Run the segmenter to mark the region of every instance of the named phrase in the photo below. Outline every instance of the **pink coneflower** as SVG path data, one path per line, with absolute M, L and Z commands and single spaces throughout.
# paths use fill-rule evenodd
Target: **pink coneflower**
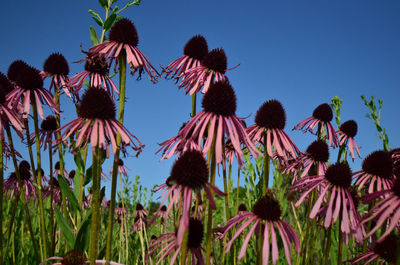
M 48 258 L 42 261 L 39 265 L 45 265 L 47 262 L 52 261 L 58 260 L 60 262 L 52 263 L 52 265 L 80 265 L 89 264 L 90 262 L 85 255 L 85 254 L 78 250 L 72 250 L 68 252 L 62 257 L 60 257 L 56 256 Z M 95 260 L 95 264 L 98 265 L 104 264 L 113 265 L 124 265 L 119 263 L 111 261 L 101 260 Z
M 165 221 L 169 219 L 170 217 L 169 213 L 167 211 L 167 207 L 164 205 L 162 205 L 155 213 L 152 219 L 150 220 L 149 225 L 150 226 L 159 218 L 162 225 L 165 225 L 166 223 Z
M 172 185 L 164 196 L 161 203 L 162 205 L 168 197 L 171 197 L 167 211 L 168 214 L 171 208 L 171 207 L 179 201 L 179 196 L 182 196 L 183 203 L 181 220 L 179 224 L 179 232 L 177 236 L 180 242 L 182 241 L 184 230 L 188 227 L 189 214 L 193 197 L 192 193 L 195 193 L 199 201 L 201 200 L 201 190 L 204 190 L 212 209 L 216 209 L 216 205 L 211 190 L 212 190 L 219 195 L 224 196 L 225 194 L 219 190 L 219 189 L 208 183 L 208 169 L 207 164 L 201 152 L 194 150 L 189 150 L 184 153 L 175 161 L 170 174 L 170 181 Z
M 214 137 L 216 137 L 215 146 L 215 155 L 217 163 L 221 163 L 224 158 L 224 150 L 223 146 L 225 134 L 230 139 L 235 150 L 235 155 L 241 168 L 243 162 L 242 158 L 243 154 L 241 146 L 242 142 L 246 146 L 249 152 L 254 156 L 261 153 L 254 145 L 249 138 L 241 121 L 235 114 L 236 108 L 236 96 L 234 91 L 230 84 L 226 81 L 221 81 L 213 84 L 203 98 L 202 103 L 203 110 L 193 117 L 180 132 L 178 136 L 186 141 L 190 140 L 197 142 L 198 146 L 202 146 L 202 150 L 204 155 L 210 150 Z M 203 146 L 202 144 L 206 131 L 208 129 L 207 136 Z
M 357 213 L 349 188 L 351 184 L 352 174 L 350 168 L 347 163 L 339 162 L 328 167 L 324 175 L 304 177 L 293 185 L 292 190 L 304 192 L 294 206 L 298 207 L 313 190 L 318 189 L 319 191 L 318 196 L 319 196 L 310 212 L 310 218 L 313 219 L 317 216 L 321 209 L 327 206 L 325 215 L 321 217 L 324 218 L 324 226 L 327 228 L 334 224 L 337 220 L 341 212 L 341 231 L 346 234 L 350 234 L 352 229 L 354 229 L 358 225 L 356 217 Z
M 50 108 L 50 109 L 56 113 L 59 113 L 59 109 L 54 101 L 53 96 L 50 92 L 43 87 L 43 81 L 39 71 L 33 67 L 27 66 L 22 68 L 22 72 L 17 75 L 15 89 L 7 95 L 8 106 L 11 108 L 15 107 L 19 102 L 22 98 L 22 103 L 23 107 L 22 111 L 23 115 L 22 114 L 23 118 L 27 118 L 30 111 L 31 100 L 35 101 L 37 108 L 39 114 L 42 119 L 45 119 L 42 105 L 45 101 Z
M 117 216 L 117 220 L 119 221 L 122 220 L 123 216 L 127 213 L 126 204 L 124 208 L 122 202 L 121 201 L 118 205 L 119 206 L 115 208 L 115 212 Z
M 329 150 L 328 146 L 325 141 L 321 140 L 316 140 L 308 146 L 307 150 L 302 156 L 301 160 L 303 164 L 303 168 L 300 178 L 302 178 L 309 174 L 311 168 L 314 166 L 314 172 L 318 175 L 323 175 L 327 168 L 327 163 L 329 159 Z
M 62 195 L 60 186 L 58 181 L 55 177 L 51 177 L 49 181 L 48 180 L 48 185 L 45 189 L 43 197 L 46 198 L 51 196 L 51 186 L 53 186 L 53 196 L 52 205 L 61 205 L 62 199 Z
M 163 234 L 159 236 L 151 243 L 149 252 L 146 256 L 147 259 L 155 253 L 159 253 L 154 257 L 159 260 L 157 261 L 156 265 L 160 264 L 167 256 L 172 254 L 172 256 L 170 264 L 175 264 L 178 256 L 181 251 L 182 245 L 177 237 L 178 231 L 171 233 Z M 204 234 L 204 229 L 203 225 L 200 220 L 192 218 L 188 219 L 188 241 L 187 246 L 190 253 L 186 258 L 191 260 L 191 264 L 204 265 L 204 263 L 201 244 L 203 240 Z
M 69 68 L 68 63 L 63 55 L 59 53 L 52 53 L 46 60 L 43 67 L 43 72 L 40 72 L 44 78 L 51 77 L 51 82 L 49 90 L 51 90 L 53 86 L 57 89 L 63 89 L 66 94 L 71 98 L 72 98 L 69 85 L 68 87 L 69 78 L 68 80 Z
M 78 118 L 68 123 L 58 130 L 64 130 L 61 136 L 63 142 L 67 142 L 72 134 L 77 133 L 76 141 L 74 143 L 75 148 L 79 149 L 85 146 L 90 142 L 93 152 L 95 152 L 96 147 L 108 149 L 110 142 L 114 153 L 115 153 L 117 148 L 116 141 L 116 136 L 118 132 L 121 136 L 122 142 L 131 146 L 136 151 L 140 151 L 143 146 L 140 141 L 115 119 L 116 110 L 114 102 L 105 90 L 96 88 L 90 88 L 84 94 L 78 108 Z M 133 143 L 133 138 L 139 143 L 137 144 Z
M 149 211 L 145 210 L 143 206 L 139 203 L 136 204 L 136 209 L 133 215 L 134 219 L 134 223 L 132 227 L 132 231 L 135 232 L 145 229 L 146 226 L 148 222 L 147 218 L 148 212 Z
M 365 264 L 369 264 L 374 261 L 379 261 L 375 264 L 385 265 L 383 264 L 389 264 L 394 265 L 396 262 L 396 255 L 398 255 L 399 247 L 399 238 L 392 234 L 380 241 L 376 242 L 370 247 L 369 247 L 367 252 L 355 258 L 348 261 L 353 263 L 351 264 L 356 264 L 362 261 L 364 265 Z
M 4 182 L 4 189 L 6 193 L 10 191 L 9 199 L 15 195 L 19 195 L 22 188 L 27 202 L 32 198 L 36 202 L 37 196 L 34 182 L 30 168 L 30 163 L 25 160 L 20 162 L 18 167 L 20 176 L 23 186 L 23 187 L 20 186 L 15 172 L 11 173 L 8 178 Z M 43 178 L 42 176 L 42 180 L 46 180 Z
M 266 143 L 267 151 L 269 156 L 273 157 L 274 153 L 273 150 L 280 156 L 285 159 L 296 158 L 300 152 L 294 143 L 290 138 L 283 130 L 286 123 L 286 116 L 285 111 L 282 105 L 279 101 L 273 99 L 265 102 L 258 110 L 255 119 L 255 124 L 246 129 L 249 136 L 253 143 L 257 145 Z
M 223 49 L 212 49 L 201 61 L 201 65 L 197 67 L 192 68 L 180 74 L 177 78 L 182 78 L 182 81 L 179 87 L 185 89 L 187 94 L 189 93 L 191 95 L 198 92 L 202 89 L 202 93 L 206 93 L 212 84 L 219 81 L 228 81 L 228 77 L 224 74 L 227 70 L 227 58 Z
M 143 219 L 147 217 L 148 213 L 148 210 L 144 209 L 143 205 L 139 203 L 136 204 L 136 209 L 133 215 L 134 219 L 135 217 L 139 217 Z
M 234 241 L 247 227 L 251 227 L 243 242 L 238 258 L 240 259 L 244 257 L 247 248 L 252 234 L 254 234 L 255 230 L 260 231 L 260 227 L 265 221 L 265 228 L 263 233 L 262 260 L 262 265 L 267 265 L 269 261 L 270 250 L 271 250 L 272 262 L 275 265 L 279 256 L 276 231 L 278 231 L 282 241 L 286 258 L 289 264 L 291 264 L 291 243 L 294 243 L 295 249 L 298 253 L 300 250 L 300 244 L 295 230 L 287 223 L 281 219 L 281 209 L 279 203 L 274 197 L 271 191 L 268 191 L 267 194 L 262 197 L 255 203 L 251 212 L 245 212 L 230 219 L 227 223 L 224 229 L 224 237 L 233 228 L 244 221 L 246 221 L 237 230 L 233 237 L 226 245 L 226 253 L 229 251 Z
M 85 61 L 84 67 L 85 71 L 75 75 L 76 76 L 71 77 L 68 86 L 75 88 L 75 92 L 76 94 L 81 90 L 85 80 L 89 77 L 90 79 L 89 85 L 92 87 L 96 87 L 104 89 L 111 95 L 114 96 L 114 92 L 119 95 L 119 90 L 115 84 L 109 76 L 109 67 L 106 60 L 104 56 L 99 54 L 94 55 L 88 52 L 86 58 L 80 61 Z
M 184 48 L 184 56 L 181 57 L 175 60 L 162 70 L 163 73 L 166 73 L 166 78 L 172 78 L 177 77 L 177 81 L 180 77 L 184 77 L 184 73 L 188 70 L 195 67 L 199 67 L 201 65 L 201 61 L 208 53 L 208 45 L 206 39 L 200 35 L 196 35 L 190 39 L 186 44 Z
M 54 142 L 57 138 L 56 132 L 57 128 L 57 124 L 56 119 L 53 115 L 48 115 L 42 122 L 39 131 L 39 137 L 40 147 L 43 147 L 45 151 L 48 147 L 52 147 Z M 30 136 L 30 141 L 33 142 L 35 141 L 35 135 L 33 132 Z
M 318 132 L 321 136 L 325 129 L 326 131 L 326 136 L 329 141 L 329 146 L 337 147 L 337 141 L 336 132 L 330 122 L 333 118 L 332 108 L 327 104 L 325 103 L 318 106 L 313 112 L 313 116 L 302 121 L 293 128 L 299 130 L 303 130 L 304 132 L 309 131 L 312 133 L 314 133 L 315 128 L 318 127 Z
M 58 160 L 55 164 L 53 174 L 53 176 L 56 176 L 61 175 L 60 167 L 60 163 Z M 69 177 L 69 173 L 64 167 L 63 173 L 63 177 L 65 177 L 70 186 L 72 184 L 72 180 Z
M 338 135 L 339 146 L 343 146 L 342 145 L 346 146 L 347 145 L 350 152 L 350 155 L 354 161 L 355 157 L 354 150 L 356 151 L 360 159 L 361 155 L 358 147 L 356 142 L 354 138 L 357 133 L 357 128 L 358 130 L 357 123 L 353 120 L 349 120 L 340 125 L 339 130 L 336 132 Z
M 358 190 L 361 190 L 366 184 L 368 187 L 368 193 L 372 193 L 376 191 L 387 190 L 391 188 L 393 184 L 394 179 L 393 168 L 393 161 L 389 152 L 385 151 L 375 151 L 369 155 L 365 158 L 362 164 L 362 170 L 353 173 L 353 178 L 356 180 L 354 185 L 358 186 Z
M 1 82 L 0 85 L 0 140 L 4 140 L 5 139 L 4 134 L 4 126 L 9 126 L 10 123 L 15 129 L 20 137 L 22 138 L 23 130 L 23 125 L 20 116 L 15 109 L 9 107 L 7 103 L 6 97 L 8 88 L 6 88 Z
M 365 203 L 370 203 L 374 200 L 378 198 L 382 198 L 367 214 L 362 222 L 362 224 L 369 222 L 371 220 L 375 219 L 375 226 L 371 230 L 365 237 L 369 237 L 373 234 L 385 223 L 385 232 L 381 234 L 379 240 L 383 239 L 391 233 L 394 229 L 400 225 L 400 178 L 396 178 L 393 185 L 390 189 L 381 191 L 374 192 L 374 193 L 365 195 L 364 198 Z
M 149 77 L 151 82 L 155 83 L 159 74 L 146 57 L 137 47 L 138 43 L 138 33 L 133 23 L 129 19 L 123 18 L 117 21 L 110 30 L 109 41 L 102 43 L 91 48 L 89 51 L 95 54 L 101 53 L 106 55 L 106 59 L 110 61 L 110 66 L 115 60 L 115 69 L 118 63 L 118 57 L 124 49 L 126 53 L 127 62 L 130 66 L 132 76 L 138 70 L 138 79 L 140 79 L 143 71 L 146 71 Z
M 123 176 L 127 177 L 128 175 L 127 171 L 128 169 L 124 164 L 123 160 L 121 159 L 119 159 L 118 162 L 118 173 L 123 175 Z M 112 168 L 110 172 L 111 174 L 112 172 Z

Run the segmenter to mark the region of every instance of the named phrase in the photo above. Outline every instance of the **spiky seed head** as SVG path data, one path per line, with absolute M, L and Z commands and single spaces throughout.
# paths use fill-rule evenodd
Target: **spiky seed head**
M 351 184 L 352 177 L 352 173 L 350 168 L 348 164 L 345 162 L 339 162 L 337 163 L 332 165 L 328 167 L 325 173 L 325 177 L 331 184 L 345 188 L 349 188 Z
M 128 44 L 134 47 L 138 46 L 138 34 L 136 28 L 131 20 L 124 18 L 117 20 L 113 26 L 110 31 L 109 38 L 110 41 L 114 41 L 120 43 Z
M 28 67 L 24 69 L 24 70 L 17 78 L 16 83 L 18 86 L 25 90 L 35 90 L 43 87 L 43 80 L 40 74 L 39 70 L 36 69 L 32 67 Z
M 247 211 L 247 209 L 246 205 L 242 203 L 242 205 L 241 203 L 238 207 L 238 211 L 242 212 Z
M 203 98 L 202 102 L 202 106 L 206 112 L 210 112 L 219 115 L 226 116 L 226 117 L 234 115 L 236 111 L 236 96 L 234 91 L 232 87 L 228 81 L 220 81 L 211 85 L 206 93 Z
M 227 58 L 225 53 L 223 49 L 222 48 L 218 48 L 212 50 L 202 59 L 201 64 L 205 67 L 212 70 L 223 74 L 226 72 L 227 68 Z
M 326 103 L 319 105 L 313 112 L 313 117 L 317 119 L 326 123 L 331 121 L 333 119 L 333 115 L 331 107 Z
M 399 250 L 399 246 L 398 241 L 399 243 L 399 239 L 396 235 L 392 234 L 389 234 L 391 235 L 386 236 L 382 241 L 376 242 L 374 246 L 373 247 L 373 251 L 386 261 L 389 264 L 395 264 L 396 262 L 396 256 Z
M 188 248 L 192 249 L 201 247 L 202 239 L 203 241 L 204 232 L 204 228 L 202 222 L 199 220 L 194 218 L 190 218 L 189 220 L 188 239 Z
M 51 186 L 55 187 L 59 187 L 59 183 L 57 179 L 53 177 L 52 176 L 48 182 L 49 186 L 53 185 Z
M 75 170 L 71 170 L 69 173 L 68 178 L 69 176 L 69 179 L 73 180 L 75 176 L 76 172 Z
M 258 126 L 263 127 L 269 129 L 278 129 L 283 130 L 285 126 L 286 122 L 286 116 L 285 111 L 282 105 L 278 100 L 272 99 L 267 101 L 258 109 L 255 120 L 255 122 Z
M 47 118 L 43 120 L 41 124 L 41 129 L 47 132 L 51 132 L 57 130 L 57 125 L 56 118 L 52 115 L 50 115 L 46 117 Z
M 112 99 L 105 89 L 97 88 L 89 88 L 84 94 L 78 107 L 78 116 L 82 118 L 89 119 L 97 119 L 106 120 L 115 119 L 116 109 L 115 105 Z
M 203 188 L 207 182 L 208 178 L 208 169 L 207 164 L 203 156 L 202 152 L 195 150 L 188 150 L 181 155 L 174 163 L 172 167 L 171 174 L 171 180 L 175 181 L 177 184 L 185 187 L 189 187 L 195 190 L 199 190 Z
M 118 166 L 124 166 L 124 163 L 122 159 L 119 159 L 118 162 Z
M 108 76 L 109 72 L 109 67 L 106 60 L 104 56 L 99 54 L 95 55 L 93 55 L 90 53 L 88 53 L 86 58 L 85 61 L 85 65 L 84 67 L 86 72 L 94 73 L 98 74 L 102 76 Z
M 315 161 L 322 162 L 326 163 L 329 159 L 329 150 L 328 146 L 325 141 L 321 140 L 317 140 L 315 141 L 309 145 L 306 151 L 312 158 Z
M 276 221 L 280 220 L 281 213 L 281 209 L 279 203 L 275 198 L 272 192 L 270 190 L 263 196 L 254 204 L 252 212 L 260 218 L 264 220 L 271 221 Z
M 61 264 L 64 265 L 84 265 L 86 261 L 86 257 L 85 254 L 78 250 L 71 250 L 64 255 L 62 261 L 61 259 Z
M 358 129 L 357 123 L 353 120 L 350 120 L 345 122 L 338 128 L 346 135 L 352 138 L 356 136 Z
M 203 36 L 199 35 L 195 35 L 187 42 L 184 48 L 184 55 L 193 58 L 197 60 L 202 60 L 208 53 L 208 45 L 206 40 Z
M 373 175 L 381 177 L 387 179 L 392 179 L 393 177 L 393 161 L 389 152 L 381 150 L 377 151 L 375 151 L 368 155 L 364 160 L 362 164 L 362 170 L 367 173 Z
M 52 53 L 46 60 L 44 64 L 43 69 L 44 71 L 53 75 L 63 75 L 67 76 L 69 73 L 69 67 L 67 62 L 64 56 L 60 53 Z
M 21 60 L 17 60 L 12 63 L 11 64 L 8 69 L 7 75 L 10 81 L 16 82 L 18 78 L 21 74 L 25 72 L 26 69 L 30 67 L 27 63 Z
M 162 205 L 160 209 L 160 211 L 166 212 L 167 211 L 167 207 L 164 205 Z
M 139 211 L 144 210 L 143 204 L 142 206 L 140 203 L 137 203 L 136 206 L 136 211 Z

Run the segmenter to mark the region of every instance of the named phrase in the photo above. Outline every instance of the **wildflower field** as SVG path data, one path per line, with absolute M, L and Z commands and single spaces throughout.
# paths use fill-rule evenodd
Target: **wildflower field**
M 200 34 L 194 30 L 185 43 L 181 43 L 181 54 L 171 54 L 163 44 L 162 38 L 157 39 L 158 51 L 169 53 L 169 61 L 154 62 L 151 54 L 140 45 L 142 33 L 130 11 L 139 12 L 148 1 L 99 0 L 90 2 L 92 6 L 88 13 L 87 40 L 77 41 L 74 58 L 68 58 L 54 47 L 40 65 L 33 65 L 14 50 L 9 51 L 15 59 L 6 63 L 6 71 L 0 73 L 0 264 L 81 265 L 85 264 L 138 265 L 190 265 L 347 264 L 400 264 L 400 148 L 393 145 L 400 143 L 394 129 L 386 130 L 382 114 L 385 107 L 378 91 L 373 95 L 361 93 L 351 103 L 322 89 L 307 99 L 297 98 L 291 109 L 304 116 L 300 120 L 292 121 L 284 102 L 289 93 L 278 89 L 269 95 L 268 89 L 256 91 L 261 103 L 249 103 L 253 113 L 244 113 L 239 110 L 244 93 L 254 94 L 250 87 L 241 88 L 232 76 L 241 71 L 242 64 L 232 64 L 227 50 L 221 47 L 211 47 L 205 27 Z M 131 79 L 146 84 L 147 91 L 167 82 L 176 89 L 172 92 L 164 88 L 153 93 L 154 102 L 144 103 L 140 91 L 132 92 Z M 151 157 L 158 163 L 143 174 L 138 173 L 143 156 L 148 157 L 147 146 L 153 146 Z M 180 28 L 172 28 L 167 24 L 179 18 L 171 16 L 159 29 L 171 38 L 180 33 Z M 160 102 L 170 100 L 168 93 L 184 94 L 185 104 L 174 100 L 167 102 L 168 108 L 155 108 Z M 355 105 L 360 103 L 364 117 L 357 122 L 345 105 Z M 175 125 L 176 133 L 165 137 L 164 121 Z M 233 54 L 233 61 L 246 62 L 245 47 L 241 47 L 242 54 Z M 148 143 L 142 140 L 148 134 L 159 134 L 158 143 Z M 255 76 L 264 74 L 264 70 L 250 68 L 249 85 Z M 185 121 L 168 114 L 174 109 L 180 109 Z M 180 21 L 188 28 L 198 23 L 198 19 Z M 223 24 L 219 35 L 213 35 L 213 40 L 226 37 Z M 145 112 L 152 112 L 156 118 L 145 120 Z M 62 35 L 62 26 L 51 38 L 57 39 L 56 34 Z M 79 72 L 73 72 L 71 65 L 79 66 Z M 269 60 L 260 52 L 259 61 Z M 210 15 L 207 19 L 212 21 L 216 16 Z M 153 10 L 150 17 L 161 11 Z M 400 96 L 398 89 L 393 97 Z

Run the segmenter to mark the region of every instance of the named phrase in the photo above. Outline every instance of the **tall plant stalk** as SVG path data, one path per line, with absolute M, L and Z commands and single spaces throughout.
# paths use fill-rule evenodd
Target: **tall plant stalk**
M 101 173 L 100 162 L 100 150 L 97 146 L 93 156 L 93 163 L 92 172 L 93 176 L 92 181 L 92 215 L 90 236 L 89 251 L 89 255 L 90 265 L 96 265 L 97 251 L 99 232 L 100 207 L 100 177 Z
M 111 196 L 110 200 L 110 204 L 108 218 L 107 236 L 106 243 L 106 260 L 110 260 L 111 258 L 112 235 L 113 227 L 114 215 L 115 201 L 117 181 L 118 173 L 118 169 L 119 157 L 121 145 L 121 137 L 118 132 L 116 138 L 116 142 L 117 148 L 114 157 L 112 175 Z M 126 85 L 126 52 L 121 52 L 119 56 L 119 83 L 120 81 L 119 90 L 119 99 L 118 116 L 118 120 L 122 125 L 124 118 L 125 97 Z

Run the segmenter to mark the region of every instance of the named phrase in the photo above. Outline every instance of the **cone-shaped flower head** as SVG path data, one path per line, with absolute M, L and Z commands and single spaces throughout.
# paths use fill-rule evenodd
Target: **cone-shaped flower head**
M 353 120 L 349 120 L 340 125 L 339 130 L 337 131 L 339 143 L 340 146 L 347 145 L 348 149 L 353 160 L 355 159 L 355 157 L 354 150 L 355 150 L 361 159 L 361 155 L 358 147 L 356 142 L 354 138 L 356 136 L 358 129 L 357 123 Z
M 328 168 L 325 173 L 325 176 L 328 181 L 333 185 L 339 186 L 345 188 L 349 188 L 351 184 L 352 177 L 352 173 L 350 168 L 348 164 L 345 162 L 339 162 L 328 167 Z
M 234 91 L 232 87 L 228 81 L 222 81 L 213 84 L 204 96 L 202 102 L 202 106 L 206 112 L 210 112 L 217 115 L 228 116 L 234 115 L 236 111 L 236 96 Z
M 41 124 L 41 129 L 45 131 L 53 131 L 57 130 L 57 125 L 56 118 L 52 115 L 50 115 L 46 117 L 47 118 L 43 120 Z
M 184 55 L 197 60 L 202 60 L 208 53 L 208 45 L 206 40 L 203 36 L 199 35 L 195 35 L 188 41 L 184 47 Z
M 199 220 L 194 218 L 190 218 L 189 220 L 188 239 L 188 248 L 194 249 L 196 248 L 200 248 L 203 240 L 204 232 L 204 228 L 202 222 Z
M 318 162 L 322 162 L 324 163 L 328 162 L 329 158 L 329 150 L 328 146 L 325 141 L 321 140 L 316 140 L 307 147 L 306 153 L 310 155 L 313 161 Z
M 207 164 L 201 152 L 194 150 L 187 150 L 182 156 L 177 159 L 173 165 L 170 176 L 177 184 L 185 187 L 189 187 L 194 190 L 198 190 L 204 187 L 207 182 L 208 178 L 208 169 Z
M 46 60 L 43 67 L 43 70 L 48 73 L 52 75 L 63 75 L 67 76 L 69 73 L 69 67 L 68 63 L 65 58 L 61 53 L 52 53 Z
M 227 69 L 227 58 L 225 53 L 223 49 L 221 48 L 211 50 L 201 61 L 201 64 L 207 68 L 216 72 L 220 73 L 225 74 L 225 73 Z
M 286 116 L 285 111 L 281 103 L 275 99 L 271 99 L 271 100 L 265 102 L 258 110 L 256 115 L 255 122 L 258 126 L 263 127 L 269 129 L 278 129 L 282 130 L 285 128 L 286 120 Z
M 43 87 L 43 80 L 40 74 L 39 70 L 36 69 L 32 67 L 26 67 L 22 73 L 17 77 L 16 84 L 20 87 L 25 90 L 35 90 Z
M 246 205 L 242 203 L 242 205 L 241 203 L 238 207 L 238 211 L 241 212 L 247 211 L 247 209 Z
M 398 253 L 400 247 L 398 241 L 399 243 L 399 237 L 393 234 L 391 234 L 382 240 L 375 242 L 372 247 L 368 247 L 369 251 L 349 261 L 353 264 L 356 264 L 362 261 L 364 265 L 365 264 L 370 263 L 380 258 L 385 261 L 375 263 L 378 264 L 396 264 L 396 256 Z
M 267 192 L 267 194 L 263 196 L 254 204 L 252 212 L 260 218 L 264 220 L 272 221 L 276 221 L 280 220 L 281 214 L 281 209 L 279 204 L 277 200 L 276 200 L 271 192 Z
M 350 137 L 355 137 L 357 133 L 358 129 L 357 123 L 353 120 L 349 120 L 340 125 L 339 129 L 345 134 Z
M 113 26 L 110 31 L 109 38 L 110 41 L 114 41 L 120 43 L 128 44 L 134 47 L 138 45 L 139 38 L 138 40 L 138 34 L 136 28 L 133 23 L 133 22 L 128 19 L 124 18 L 117 20 Z
M 331 107 L 326 103 L 324 103 L 320 105 L 313 111 L 313 117 L 326 123 L 331 121 L 333 119 L 333 115 Z
M 78 107 L 78 116 L 82 118 L 89 119 L 98 119 L 102 120 L 115 119 L 116 109 L 114 102 L 106 91 L 102 89 L 94 88 L 89 88 L 84 94 Z
M 63 256 L 63 261 L 62 259 L 61 264 L 66 265 L 81 265 L 85 264 L 86 259 L 85 254 L 78 250 L 72 250 L 68 252 Z
M 27 63 L 21 60 L 16 60 L 9 66 L 7 75 L 10 81 L 16 82 L 20 75 L 25 72 L 26 69 L 30 67 Z
M 24 160 L 20 162 L 19 166 L 19 170 L 20 176 L 22 180 L 29 180 L 31 177 L 31 168 L 29 162 L 25 160 Z
M 105 58 L 105 57 L 98 55 L 94 56 L 89 53 L 87 56 L 84 67 L 87 72 L 94 73 L 98 74 L 102 76 L 107 76 L 109 73 L 109 67 Z

